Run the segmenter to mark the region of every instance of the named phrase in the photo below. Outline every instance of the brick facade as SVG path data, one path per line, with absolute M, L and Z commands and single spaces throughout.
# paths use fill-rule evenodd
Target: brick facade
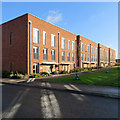
M 25 15 L 19 17 L 3 24 L 2 25 L 2 69 L 4 70 L 11 71 L 15 70 L 20 71 L 22 71 L 28 74 L 32 74 L 36 66 L 38 65 L 38 72 L 42 72 L 44 71 L 48 72 L 50 70 L 54 71 L 59 70 L 64 70 L 69 71 L 75 67 L 75 66 L 84 67 L 101 66 L 103 62 L 104 63 L 106 62 L 104 58 L 104 61 L 101 61 L 101 56 L 103 56 L 103 54 L 99 54 L 100 52 L 98 48 L 99 45 L 101 46 L 100 47 L 106 50 L 108 55 L 107 58 L 107 64 L 114 64 L 115 60 L 115 51 L 100 44 L 98 45 L 98 44 L 80 35 L 76 35 L 58 27 L 45 21 L 34 16 L 29 14 L 25 14 Z M 38 30 L 39 36 L 37 36 L 39 39 L 39 43 L 34 43 L 33 40 L 33 29 L 34 29 Z M 33 56 L 33 48 L 35 48 L 35 49 L 34 53 L 36 50 L 39 50 L 39 55 L 38 59 L 34 59 Z M 43 49 L 44 49 L 47 48 L 48 52 L 48 59 L 44 60 L 43 57 Z M 43 43 L 43 30 L 46 34 L 46 43 L 44 46 Z M 55 46 L 52 46 L 53 43 L 51 41 L 53 35 L 55 38 Z M 51 50 L 55 51 L 55 60 L 52 60 L 52 54 L 53 54 Z M 65 38 L 65 47 L 63 50 L 62 45 L 62 40 L 63 42 Z M 65 59 L 66 60 L 62 61 L 62 56 L 64 52 L 65 54 Z M 70 49 L 68 48 L 68 44 L 70 40 Z M 84 55 L 83 59 L 81 59 L 81 53 Z M 74 54 L 74 62 L 72 58 L 72 57 Z M 70 58 L 69 60 L 68 54 L 70 54 Z M 82 43 L 83 45 L 83 52 L 82 49 Z M 74 46 L 74 51 L 72 47 L 72 46 Z M 89 52 L 88 49 L 88 44 L 89 46 Z M 92 49 L 93 47 L 93 52 L 91 51 Z M 86 48 L 85 50 L 85 46 L 86 44 Z M 105 55 L 104 56 L 106 59 Z M 86 55 L 86 60 L 85 58 Z M 89 55 L 89 60 L 88 58 Z

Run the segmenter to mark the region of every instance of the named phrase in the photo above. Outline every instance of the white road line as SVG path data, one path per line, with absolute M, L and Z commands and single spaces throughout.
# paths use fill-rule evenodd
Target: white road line
M 81 101 L 83 101 L 84 100 L 81 95 L 76 94 L 72 93 L 71 93 L 75 98 Z M 64 87 L 70 90 L 75 90 L 73 88 L 68 85 L 64 85 Z
M 31 81 L 32 79 L 33 78 L 29 78 L 27 82 L 27 83 Z
M 36 79 L 34 78 L 30 81 L 32 82 Z
M 81 91 L 83 90 L 81 90 L 74 85 L 72 84 L 68 84 L 76 90 Z
M 61 116 L 60 108 L 56 98 L 53 92 L 49 90 L 45 90 L 45 89 L 40 92 L 42 92 L 41 103 L 42 110 L 43 116 L 43 118 L 60 118 Z M 45 86 L 51 87 L 51 84 L 49 83 L 43 83 L 40 85 L 44 86 L 47 85 Z
M 22 100 L 25 95 L 29 90 L 29 88 L 24 91 L 19 91 L 19 92 L 15 98 L 13 100 L 9 107 L 3 112 L 2 117 L 3 118 L 13 118 L 16 113 L 22 104 L 21 100 Z

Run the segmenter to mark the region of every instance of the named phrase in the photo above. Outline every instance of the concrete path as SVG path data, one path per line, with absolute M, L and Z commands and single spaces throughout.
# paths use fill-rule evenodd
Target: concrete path
M 117 87 L 103 86 L 87 85 L 81 84 L 65 83 L 50 82 L 46 82 L 48 81 L 32 78 L 26 81 L 27 80 L 17 80 L 17 79 L 15 80 L 3 79 L 1 83 L 1 84 L 5 85 L 3 84 L 11 84 L 19 86 L 20 84 L 20 86 L 31 87 L 35 88 L 44 89 L 42 88 L 47 89 L 61 91 L 70 92 L 79 94 L 94 95 L 104 97 L 116 98 L 120 98 L 120 89 Z M 44 86 L 43 88 L 42 84 L 43 84 L 46 83 L 51 84 L 51 87 L 47 86 Z

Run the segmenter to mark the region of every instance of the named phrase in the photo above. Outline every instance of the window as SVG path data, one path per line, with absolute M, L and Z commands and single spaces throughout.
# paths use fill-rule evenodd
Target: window
M 39 59 L 39 47 L 33 47 L 33 59 Z
M 74 53 L 72 53 L 72 61 L 74 61 Z
M 81 59 L 83 62 L 83 53 L 81 53 Z
M 46 45 L 46 33 L 47 32 L 43 31 L 43 45 Z
M 86 60 L 86 53 L 85 55 L 85 62 Z
M 62 37 L 62 49 L 65 49 L 65 38 Z
M 75 68 L 75 64 L 72 64 L 72 68 L 74 69 Z
M 39 73 L 39 63 L 33 63 L 33 72 L 34 74 Z
M 88 62 L 89 60 L 89 53 L 88 55 Z
M 47 48 L 43 48 L 43 60 L 48 60 L 48 49 Z
M 70 50 L 70 40 L 68 40 L 68 50 Z
M 85 45 L 85 53 L 86 51 L 86 43 Z
M 81 49 L 83 52 L 83 42 L 81 45 Z
M 75 44 L 73 40 L 72 43 L 72 51 L 74 51 Z
M 13 43 L 13 32 L 10 32 L 10 45 L 14 44 Z
M 91 56 L 92 60 L 90 61 L 93 61 L 93 55 Z
M 55 35 L 53 34 L 51 34 L 51 46 L 55 47 L 56 39 Z
M 93 53 L 93 46 L 91 46 L 91 53 Z
M 88 46 L 88 50 L 87 50 L 89 53 L 89 44 Z
M 39 43 L 39 30 L 35 28 L 33 28 L 33 42 L 35 43 Z
M 62 61 L 65 61 L 65 53 L 66 52 L 62 51 Z
M 53 60 L 55 60 L 55 50 L 51 50 L 52 61 Z
M 96 47 L 96 54 L 97 56 L 97 52 L 98 52 Z
M 100 49 L 100 54 L 102 54 L 102 49 Z
M 96 63 L 97 61 L 97 55 L 96 57 Z
M 67 60 L 70 61 L 70 52 L 68 52 L 67 56 Z

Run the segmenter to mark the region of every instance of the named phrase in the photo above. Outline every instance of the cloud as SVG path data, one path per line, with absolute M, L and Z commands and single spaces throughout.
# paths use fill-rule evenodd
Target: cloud
M 47 16 L 46 21 L 50 22 L 51 23 L 56 23 L 62 20 L 62 14 L 58 12 L 60 11 L 49 11 L 49 15 Z
M 112 46 L 112 44 L 107 45 L 108 48 L 111 48 Z

